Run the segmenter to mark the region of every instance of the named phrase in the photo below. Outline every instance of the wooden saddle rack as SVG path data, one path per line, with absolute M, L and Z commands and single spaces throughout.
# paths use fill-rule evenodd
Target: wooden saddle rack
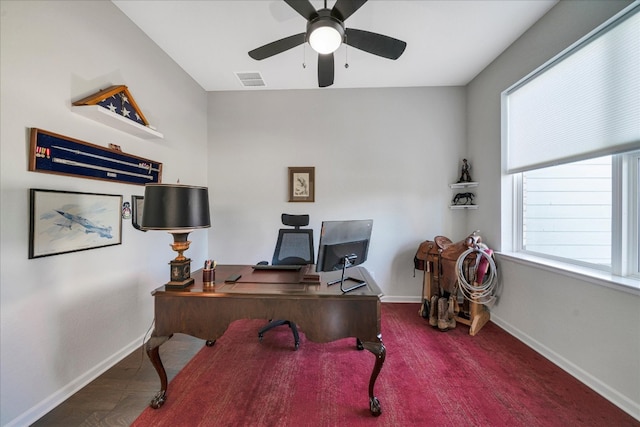
M 465 299 L 460 306 L 457 299 L 458 280 L 456 269 L 457 260 L 463 253 L 481 242 L 481 238 L 475 231 L 463 240 L 455 242 L 444 236 L 437 236 L 432 240 L 427 240 L 421 243 L 416 254 L 416 264 L 424 272 L 422 297 L 425 305 L 429 303 L 434 295 L 445 296 L 452 295 L 456 304 L 455 315 L 455 320 L 470 327 L 469 334 L 473 336 L 490 320 L 490 313 L 484 305 Z M 470 268 L 475 262 L 475 254 L 470 254 L 465 260 L 462 268 Z

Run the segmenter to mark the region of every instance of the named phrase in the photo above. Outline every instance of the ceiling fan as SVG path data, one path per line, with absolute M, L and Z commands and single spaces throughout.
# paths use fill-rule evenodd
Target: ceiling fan
M 334 81 L 334 53 L 342 43 L 375 55 L 394 60 L 400 57 L 406 48 L 406 42 L 381 34 L 350 28 L 345 28 L 344 21 L 368 1 L 366 0 L 337 0 L 332 9 L 327 9 L 327 0 L 324 1 L 324 8 L 316 10 L 309 0 L 284 0 L 287 4 L 307 20 L 307 27 L 305 32 L 290 36 L 264 45 L 248 52 L 249 56 L 256 60 L 265 59 L 308 42 L 318 54 L 318 81 L 319 87 L 326 87 L 332 85 Z

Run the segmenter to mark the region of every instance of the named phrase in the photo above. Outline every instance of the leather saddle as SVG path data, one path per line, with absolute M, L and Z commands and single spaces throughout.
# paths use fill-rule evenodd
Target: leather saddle
M 416 258 L 425 258 L 427 266 L 425 271 L 431 271 L 439 277 L 439 286 L 442 294 L 451 294 L 456 292 L 457 279 L 456 264 L 461 254 L 467 250 L 481 243 L 481 237 L 475 232 L 458 242 L 454 242 L 444 236 L 436 236 L 433 241 L 426 240 L 420 244 Z M 464 261 L 472 262 L 476 254 L 472 254 Z

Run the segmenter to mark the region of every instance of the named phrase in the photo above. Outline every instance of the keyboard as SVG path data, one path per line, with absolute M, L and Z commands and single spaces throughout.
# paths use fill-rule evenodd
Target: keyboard
M 274 270 L 279 271 L 277 270 L 286 271 L 298 271 L 303 267 L 300 265 L 265 265 L 259 264 L 253 266 L 254 271 L 255 270 Z

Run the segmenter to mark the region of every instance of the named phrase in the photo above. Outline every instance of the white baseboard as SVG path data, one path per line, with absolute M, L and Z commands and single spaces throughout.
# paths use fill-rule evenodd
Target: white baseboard
M 419 298 L 421 297 L 413 296 L 384 296 L 384 294 L 381 298 L 381 302 L 384 303 L 420 303 L 423 301 Z
M 78 391 L 130 354 L 136 349 L 141 346 L 146 335 L 144 334 L 120 350 L 60 389 L 8 423 L 4 427 L 20 427 L 30 425 L 52 410 Z
M 628 398 L 582 369 L 517 328 L 492 313 L 491 317 L 491 321 L 536 351 L 603 397 L 636 419 L 640 421 L 640 402 L 635 402 Z

